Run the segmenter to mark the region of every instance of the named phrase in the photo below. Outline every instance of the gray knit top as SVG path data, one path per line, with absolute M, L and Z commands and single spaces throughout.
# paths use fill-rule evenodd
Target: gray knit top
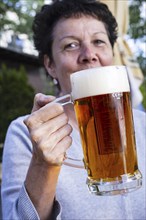
M 54 204 L 54 219 L 71 220 L 142 220 L 146 219 L 146 188 L 145 184 L 146 162 L 146 113 L 134 109 L 134 122 L 135 126 L 138 160 L 139 168 L 143 176 L 143 184 L 141 188 L 126 195 L 106 196 L 97 196 L 90 194 L 87 188 L 86 181 L 87 175 L 85 169 L 79 169 L 63 165 L 62 166 L 58 181 L 56 193 L 56 200 Z M 9 127 L 4 146 L 4 150 L 2 168 L 2 204 L 3 220 L 13 220 L 22 219 L 27 220 L 40 219 L 25 189 L 24 182 L 32 155 L 32 145 L 30 140 L 28 131 L 23 121 L 25 117 L 20 117 L 12 122 Z M 80 139 L 78 132 L 74 129 L 72 133 L 73 142 L 68 153 L 77 158 L 82 157 L 82 153 Z

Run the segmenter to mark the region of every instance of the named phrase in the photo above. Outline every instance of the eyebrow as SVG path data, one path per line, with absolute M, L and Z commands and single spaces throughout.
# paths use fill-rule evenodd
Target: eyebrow
M 60 41 L 65 40 L 63 39 L 70 38 L 74 39 L 79 38 L 77 36 L 73 35 L 67 35 L 62 37 L 58 40 Z M 107 32 L 101 31 L 97 32 L 96 32 L 92 35 L 104 34 L 108 36 Z

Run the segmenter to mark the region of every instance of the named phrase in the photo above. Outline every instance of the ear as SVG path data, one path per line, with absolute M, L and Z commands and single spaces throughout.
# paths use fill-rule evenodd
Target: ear
M 56 73 L 54 63 L 50 61 L 50 58 L 46 55 L 44 55 L 44 65 L 49 75 L 50 75 L 54 78 L 58 77 L 56 75 Z

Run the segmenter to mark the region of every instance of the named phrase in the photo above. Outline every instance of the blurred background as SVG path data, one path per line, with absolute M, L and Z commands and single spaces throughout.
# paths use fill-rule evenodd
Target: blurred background
M 31 27 L 33 19 L 36 13 L 44 3 L 49 4 L 50 0 L 39 0 L 35 1 L 25 0 L 1 0 L 0 3 L 0 103 L 0 151 L 0 161 L 2 156 L 3 144 L 9 123 L 14 119 L 19 116 L 30 113 L 32 106 L 34 94 L 40 92 L 47 94 L 59 95 L 59 85 L 46 75 L 46 71 L 40 62 L 37 56 L 38 54 L 33 45 L 33 39 Z M 115 64 L 121 64 L 126 65 L 129 69 L 131 81 L 131 86 L 133 97 L 133 107 L 145 111 L 146 107 L 146 30 L 146 4 L 145 0 L 100 0 L 107 4 L 117 19 L 119 26 L 119 37 L 115 49 Z

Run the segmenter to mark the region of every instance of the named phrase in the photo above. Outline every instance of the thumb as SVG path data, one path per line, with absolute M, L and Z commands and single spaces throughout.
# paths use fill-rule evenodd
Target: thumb
M 34 100 L 32 111 L 33 112 L 38 110 L 42 107 L 49 103 L 50 102 L 51 102 L 57 98 L 55 96 L 47 95 L 40 93 L 39 93 L 35 95 Z

